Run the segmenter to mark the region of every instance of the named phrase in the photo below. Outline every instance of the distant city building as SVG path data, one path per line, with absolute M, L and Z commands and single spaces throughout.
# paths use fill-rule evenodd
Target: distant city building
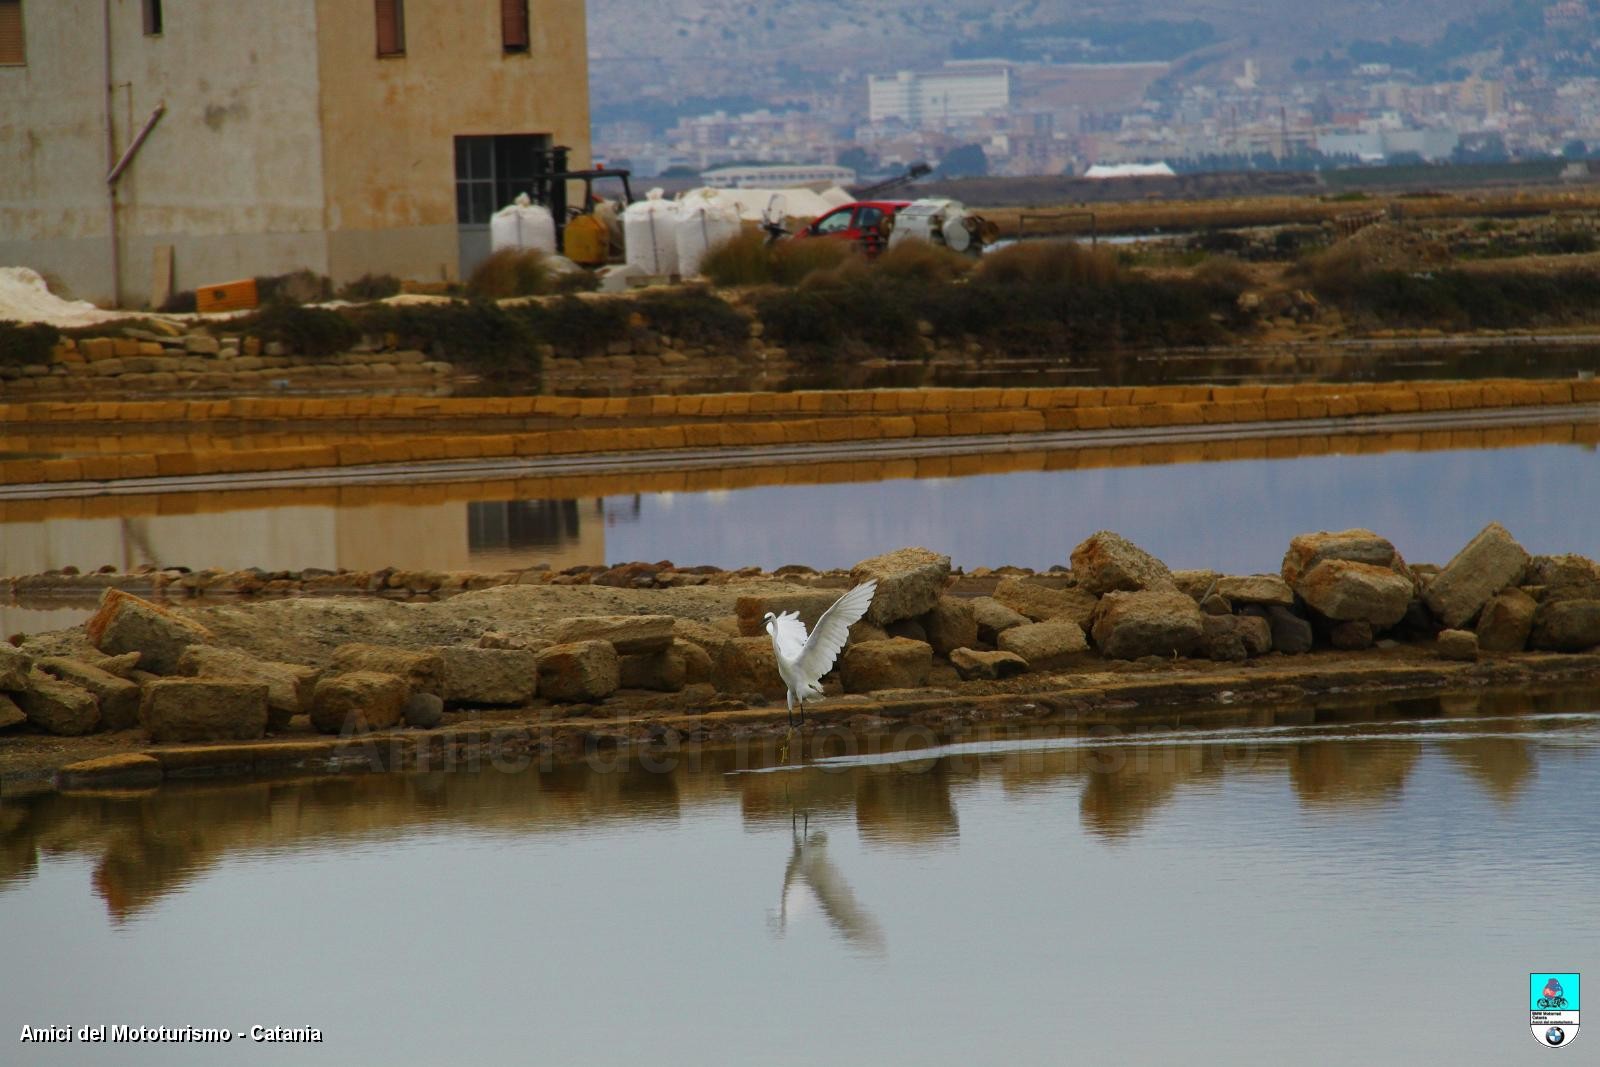
M 1098 164 L 1089 167 L 1082 176 L 1089 179 L 1108 179 L 1134 177 L 1176 177 L 1175 170 L 1169 165 L 1163 162 L 1154 164 L 1144 163 Z
M 808 165 L 734 166 L 704 171 L 701 176 L 705 185 L 712 188 L 786 188 L 818 183 L 826 183 L 843 186 L 853 184 L 858 176 L 855 170 L 837 165 L 814 164 Z
M 874 123 L 896 120 L 910 127 L 939 126 L 1005 111 L 1011 106 L 1011 72 L 1009 66 L 987 62 L 951 62 L 940 70 L 926 73 L 901 71 L 893 75 L 869 76 L 869 120 Z

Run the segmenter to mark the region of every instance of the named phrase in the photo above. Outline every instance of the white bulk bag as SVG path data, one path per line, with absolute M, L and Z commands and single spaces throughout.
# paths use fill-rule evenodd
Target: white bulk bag
M 533 204 L 527 194 L 519 194 L 513 203 L 497 212 L 491 217 L 491 251 L 497 252 L 503 249 L 536 250 L 552 256 L 556 251 L 556 239 L 553 215 L 547 207 Z
M 644 200 L 635 202 L 626 208 L 623 217 L 626 263 L 640 268 L 646 275 L 663 276 L 679 273 L 676 237 L 678 217 L 678 205 L 664 199 L 662 189 L 651 189 Z
M 737 236 L 741 231 L 740 213 L 737 205 L 719 196 L 716 190 L 704 189 L 689 194 L 680 201 L 676 238 L 679 273 L 686 278 L 699 274 L 702 260 L 708 250 Z

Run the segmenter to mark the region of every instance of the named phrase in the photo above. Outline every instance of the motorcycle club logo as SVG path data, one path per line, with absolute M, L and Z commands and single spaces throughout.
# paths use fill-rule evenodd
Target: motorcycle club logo
M 1572 1043 L 1579 1029 L 1580 977 L 1579 973 L 1557 972 L 1535 972 L 1530 975 L 1530 1023 L 1533 1036 L 1543 1045 L 1550 1048 L 1564 1047 Z

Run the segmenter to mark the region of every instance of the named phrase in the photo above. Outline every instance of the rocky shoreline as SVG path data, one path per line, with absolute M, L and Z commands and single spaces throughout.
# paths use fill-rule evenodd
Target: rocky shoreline
M 1071 551 L 1070 565 L 1038 575 L 1014 568 L 964 574 L 929 549 L 905 548 L 833 573 L 792 566 L 772 573 L 646 564 L 473 575 L 403 572 L 164 572 L 39 575 L 54 590 L 99 591 L 100 608 L 85 626 L 0 643 L 0 782 L 56 778 L 63 787 L 146 785 L 186 773 L 251 774 L 338 767 L 355 751 L 375 770 L 498 754 L 580 753 L 596 743 L 698 744 L 784 734 L 783 689 L 761 621 L 765 611 L 797 611 L 808 626 L 850 585 L 876 577 L 880 591 L 825 686 L 830 698 L 813 709 L 814 724 L 869 729 L 881 723 L 1136 714 L 1147 708 L 1294 701 L 1315 693 L 1571 686 L 1600 679 L 1600 566 L 1580 556 L 1531 556 L 1498 524 L 1490 524 L 1445 565 L 1408 564 L 1382 536 L 1362 529 L 1294 537 L 1275 575 L 1176 571 L 1115 533 L 1098 532 Z M 39 589 L 34 579 L 13 579 L 13 589 Z

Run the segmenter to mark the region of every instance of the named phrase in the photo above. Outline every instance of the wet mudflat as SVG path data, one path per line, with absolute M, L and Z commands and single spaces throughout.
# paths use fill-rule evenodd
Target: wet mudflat
M 24 1048 L 12 1044 L 23 1023 L 318 1027 L 325 1042 L 290 1051 L 234 1040 L 229 1061 L 422 1064 L 460 1059 L 573 1063 L 836 1062 L 1283 1062 L 1285 1049 L 1316 1049 L 1319 1061 L 1500 1062 L 1529 1053 L 1520 1000 L 1528 972 L 1544 967 L 1581 972 L 1600 911 L 1600 879 L 1584 809 L 1600 782 L 1600 693 L 1285 709 L 937 737 L 922 727 L 866 738 L 834 732 L 812 740 L 804 766 L 775 767 L 771 749 L 595 753 L 583 764 L 163 789 L 146 795 L 0 797 L 0 908 L 11 965 L 0 979 L 0 1029 L 9 1062 L 162 1063 L 213 1056 L 172 1046 Z

